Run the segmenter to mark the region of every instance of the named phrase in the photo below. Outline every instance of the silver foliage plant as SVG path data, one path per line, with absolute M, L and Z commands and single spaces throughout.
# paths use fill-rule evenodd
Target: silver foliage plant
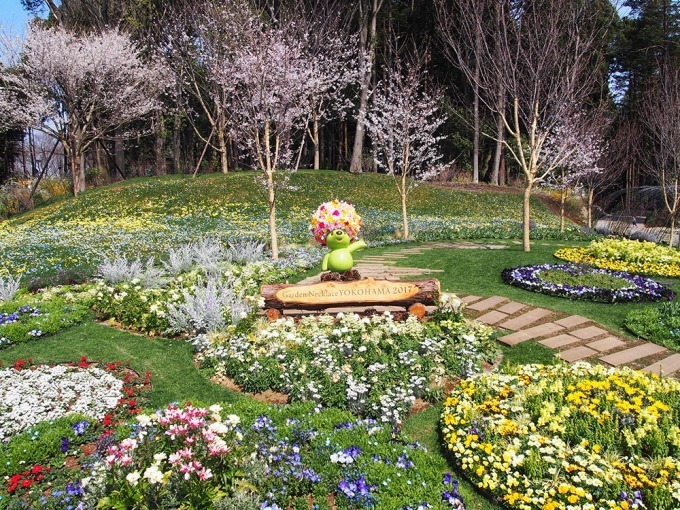
M 6 278 L 0 277 L 0 302 L 7 302 L 12 301 L 14 297 L 18 291 L 20 286 L 20 277 L 16 276 L 8 275 Z
M 231 257 L 220 241 L 210 238 L 205 238 L 197 242 L 191 244 L 193 251 L 193 260 L 208 273 L 220 273 L 222 262 L 231 262 Z
M 168 252 L 168 260 L 161 261 L 166 271 L 172 275 L 177 275 L 187 271 L 194 265 L 194 259 L 195 247 L 194 243 L 188 243 L 175 248 L 170 248 Z
M 163 269 L 154 265 L 155 260 L 152 256 L 144 264 L 139 258 L 132 260 L 124 256 L 113 258 L 107 258 L 97 267 L 97 275 L 108 282 L 114 284 L 129 281 L 138 280 L 145 287 L 155 287 L 163 285 L 165 282 Z
M 192 332 L 196 334 L 214 332 L 222 330 L 229 324 L 237 324 L 250 313 L 252 307 L 246 300 L 244 293 L 235 291 L 230 281 L 223 282 L 219 276 L 209 274 L 205 281 L 199 278 L 192 293 L 183 288 L 183 303 L 169 303 L 167 314 L 171 332 Z
M 263 260 L 265 257 L 265 243 L 257 240 L 241 239 L 237 239 L 237 240 L 230 242 L 227 252 L 232 262 L 236 264 L 243 265 L 252 262 Z

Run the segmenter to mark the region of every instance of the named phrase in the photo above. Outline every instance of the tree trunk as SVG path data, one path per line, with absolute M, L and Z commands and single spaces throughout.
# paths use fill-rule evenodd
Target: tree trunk
M 267 172 L 267 188 L 268 194 L 269 216 L 269 225 L 271 240 L 272 260 L 278 260 L 278 244 L 276 224 L 275 196 L 275 192 L 273 180 L 273 175 L 271 172 Z
M 479 89 L 480 67 L 479 56 L 481 53 L 481 33 L 478 25 L 476 25 L 475 34 L 475 64 L 473 85 L 474 89 L 473 120 L 474 124 L 473 143 L 473 183 L 479 183 L 479 152 L 480 130 L 479 107 Z
M 122 179 L 126 175 L 125 146 L 123 139 L 123 131 L 119 128 L 115 133 L 114 143 L 115 163 L 117 167 L 120 172 Z
M 565 214 L 566 196 L 567 194 L 564 188 L 560 190 L 560 232 L 563 233 L 565 229 Z
M 165 156 L 165 142 L 163 124 L 164 122 L 161 114 L 157 114 L 155 121 L 156 126 L 155 133 L 154 155 L 156 159 L 155 169 L 156 175 L 163 175 L 167 174 Z
M 228 163 L 227 141 L 225 135 L 221 121 L 217 133 L 218 137 L 218 141 L 220 156 L 220 164 L 222 174 L 227 174 L 229 170 Z
M 526 252 L 530 252 L 531 247 L 530 244 L 530 201 L 532 188 L 533 184 L 533 180 L 528 180 L 526 186 L 524 190 L 523 205 L 523 250 Z
M 319 126 L 318 117 L 315 111 L 313 116 L 312 135 L 312 140 L 314 147 L 314 170 L 320 170 L 320 149 L 319 130 Z
M 672 214 L 671 216 L 670 237 L 669 242 L 669 246 L 671 249 L 674 245 L 675 225 L 675 214 Z
M 182 173 L 181 156 L 181 121 L 179 113 L 175 113 L 174 117 L 173 136 L 173 163 L 174 173 Z
M 497 137 L 491 179 L 491 183 L 494 185 L 504 185 L 504 180 L 501 180 L 500 171 L 502 156 L 504 148 L 503 140 L 504 140 L 505 129 L 501 113 L 499 113 L 497 117 Z M 498 90 L 499 98 L 499 108 L 500 112 L 504 112 L 505 108 L 505 93 L 501 83 Z
M 402 191 L 401 196 L 402 213 L 403 219 L 403 239 L 409 239 L 409 234 L 410 236 L 407 214 L 407 196 L 405 191 Z
M 86 190 L 86 183 L 85 178 L 84 163 L 80 149 L 74 146 L 70 151 L 71 175 L 72 173 L 74 196 Z
M 592 228 L 592 217 L 594 197 L 594 190 L 595 189 L 591 188 L 588 190 L 587 207 L 587 222 L 588 228 Z
M 362 161 L 363 145 L 365 134 L 365 117 L 368 106 L 369 89 L 371 84 L 372 77 L 375 58 L 376 44 L 377 16 L 383 0 L 373 0 L 370 18 L 370 24 L 368 16 L 364 16 L 360 37 L 362 49 L 366 49 L 366 57 L 365 68 L 361 80 L 361 85 L 360 102 L 351 161 L 350 168 L 351 173 L 362 173 Z

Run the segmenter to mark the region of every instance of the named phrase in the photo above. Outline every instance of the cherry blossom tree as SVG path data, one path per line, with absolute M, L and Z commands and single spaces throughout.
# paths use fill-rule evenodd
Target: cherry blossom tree
M 305 51 L 304 36 L 290 26 L 276 26 L 272 23 L 264 23 L 253 17 L 249 27 L 234 50 L 233 57 L 223 65 L 221 78 L 223 85 L 231 88 L 230 93 L 233 118 L 230 131 L 249 153 L 263 173 L 268 203 L 272 258 L 278 259 L 278 243 L 276 223 L 276 207 L 277 191 L 285 187 L 290 174 L 283 170 L 294 171 L 298 168 L 308 125 L 312 111 L 311 91 L 319 89 L 318 78 L 314 73 L 314 67 L 310 65 Z
M 446 116 L 440 112 L 441 95 L 437 90 L 426 93 L 424 89 L 425 81 L 424 61 L 419 55 L 413 55 L 405 62 L 396 56 L 391 67 L 385 70 L 386 78 L 377 87 L 373 94 L 372 107 L 366 120 L 368 132 L 376 150 L 378 164 L 392 176 L 400 196 L 402 212 L 403 230 L 403 237 L 408 240 L 410 234 L 407 213 L 407 201 L 409 193 L 421 181 L 433 177 L 439 170 L 438 162 L 441 158 L 439 143 L 443 137 L 437 135 L 438 128 L 445 122 Z
M 84 165 L 81 164 L 84 153 L 92 145 L 114 131 L 148 116 L 162 106 L 159 98 L 168 81 L 167 73 L 157 65 L 143 61 L 129 38 L 115 29 L 96 34 L 79 36 L 60 28 L 43 28 L 35 24 L 28 31 L 21 61 L 17 68 L 20 81 L 14 86 L 31 90 L 36 97 L 30 106 L 38 111 L 38 128 L 60 140 L 70 161 L 75 195 L 86 189 Z
M 570 194 L 579 191 L 584 191 L 586 195 L 589 228 L 592 224 L 592 211 L 594 192 L 604 174 L 601 163 L 606 147 L 604 141 L 604 131 L 606 123 L 602 112 L 590 112 L 576 111 L 557 125 L 547 138 L 543 147 L 542 158 L 551 172 L 544 177 L 543 186 L 555 189 L 559 192 L 560 206 L 560 230 L 564 233 L 566 201 Z

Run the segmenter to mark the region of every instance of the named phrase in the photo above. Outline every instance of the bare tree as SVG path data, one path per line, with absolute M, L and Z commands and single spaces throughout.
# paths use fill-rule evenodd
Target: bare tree
M 400 196 L 402 210 L 403 230 L 403 237 L 408 240 L 410 234 L 407 213 L 407 201 L 409 193 L 418 182 L 432 177 L 438 173 L 439 169 L 438 163 L 441 158 L 439 143 L 443 137 L 437 135 L 437 131 L 447 118 L 440 112 L 441 94 L 437 91 L 425 92 L 426 73 L 423 56 L 415 52 L 404 62 L 396 52 L 391 67 L 385 69 L 385 78 L 374 91 L 373 106 L 367 117 L 367 127 L 375 149 L 378 163 L 392 176 Z
M 603 57 L 602 36 L 607 24 L 598 23 L 597 18 L 602 12 L 591 1 L 553 0 L 546 2 L 500 0 L 458 0 L 457 5 L 459 18 L 458 31 L 453 30 L 452 10 L 446 0 L 438 0 L 438 25 L 448 48 L 471 83 L 478 85 L 480 100 L 499 116 L 509 136 L 500 141 L 521 169 L 525 180 L 523 208 L 523 246 L 525 251 L 530 251 L 530 200 L 533 187 L 561 163 L 561 157 L 545 160 L 543 147 L 548 137 L 562 120 L 577 112 L 597 87 L 593 82 L 593 73 L 599 70 Z M 468 45 L 480 32 L 482 36 L 475 61 L 482 64 L 477 67 L 467 60 Z M 491 23 L 484 14 L 490 10 L 492 1 L 500 1 L 498 22 Z M 499 83 L 508 99 L 507 107 L 500 102 Z M 558 154 L 566 154 L 569 148 L 557 148 Z M 487 133 L 491 138 L 498 139 L 495 134 Z
M 129 38 L 115 30 L 79 37 L 61 28 L 47 29 L 34 25 L 28 32 L 19 67 L 21 90 L 29 90 L 36 100 L 30 107 L 41 110 L 34 120 L 40 130 L 60 140 L 70 161 L 75 195 L 86 189 L 83 155 L 90 146 L 116 130 L 148 115 L 160 107 L 159 96 L 168 80 L 162 69 L 152 63 L 142 61 Z
M 643 100 L 641 118 L 652 143 L 652 148 L 644 159 L 647 173 L 658 181 L 660 188 L 660 192 L 667 211 L 670 216 L 670 239 L 669 244 L 673 247 L 676 218 L 680 209 L 680 67 L 675 63 L 671 63 L 662 68 L 658 81 L 650 90 Z

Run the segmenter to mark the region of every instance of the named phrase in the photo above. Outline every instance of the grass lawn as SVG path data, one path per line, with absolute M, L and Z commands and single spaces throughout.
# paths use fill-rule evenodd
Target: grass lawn
M 532 242 L 531 252 L 524 252 L 521 245 L 494 240 L 489 244 L 507 244 L 507 249 L 491 250 L 457 249 L 434 249 L 425 251 L 422 255 L 412 255 L 396 260 L 399 266 L 441 269 L 446 272 L 433 274 L 441 281 L 442 290 L 464 295 L 471 294 L 484 296 L 499 295 L 514 300 L 567 313 L 585 316 L 621 334 L 631 336 L 623 327 L 624 319 L 629 312 L 640 307 L 655 305 L 646 303 L 621 303 L 609 304 L 570 300 L 524 290 L 504 283 L 501 278 L 501 271 L 506 268 L 526 265 L 563 262 L 555 258 L 553 254 L 558 248 L 566 246 L 581 246 L 587 243 L 537 240 Z M 394 247 L 382 247 L 358 252 L 357 259 L 367 255 L 375 255 L 398 250 Z M 676 292 L 680 292 L 680 278 L 655 278 Z
M 243 398 L 242 396 L 211 382 L 198 371 L 193 362 L 192 346 L 180 340 L 171 340 L 160 338 L 149 338 L 122 331 L 94 322 L 86 322 L 50 337 L 17 345 L 5 350 L 0 350 L 0 363 L 11 366 L 16 360 L 32 358 L 35 363 L 53 363 L 76 361 L 82 356 L 86 356 L 88 360 L 100 360 L 106 362 L 122 361 L 131 363 L 131 368 L 140 373 L 151 372 L 153 389 L 149 405 L 155 408 L 169 403 L 190 401 L 210 404 Z

